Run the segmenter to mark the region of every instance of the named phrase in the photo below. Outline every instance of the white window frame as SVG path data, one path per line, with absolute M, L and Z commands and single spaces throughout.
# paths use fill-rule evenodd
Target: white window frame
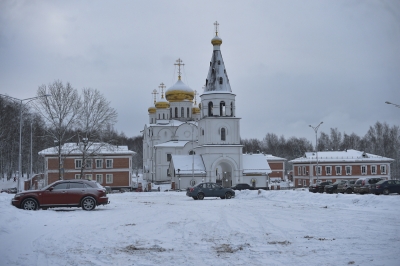
M 298 166 L 298 176 L 302 175 L 302 167 L 300 166 Z
M 303 166 L 303 175 L 307 175 L 306 172 L 307 174 L 306 167 L 306 166 Z
M 100 184 L 104 183 L 103 182 L 103 174 L 96 174 L 96 181 Z
M 85 174 L 85 179 L 90 180 L 92 180 L 92 174 Z
M 298 179 L 298 185 L 301 185 L 301 179 Z
M 112 184 L 113 182 L 113 174 L 106 174 L 106 184 Z
M 372 175 L 376 175 L 377 173 L 377 165 L 372 165 L 370 166 L 371 168 L 371 173 Z
M 332 175 L 332 166 L 325 166 L 326 175 Z
M 342 168 L 341 166 L 335 166 L 335 169 L 336 175 L 342 175 L 342 170 L 341 172 Z
M 303 186 L 306 186 L 306 180 L 304 178 L 303 182 Z
M 367 165 L 361 165 L 361 175 L 366 175 L 367 173 Z
M 75 169 L 81 169 L 82 167 L 82 159 L 75 159 Z
M 87 169 L 91 169 L 93 165 L 92 159 L 86 159 L 85 162 L 85 168 Z
M 103 168 L 103 159 L 96 159 L 96 168 Z
M 322 166 L 316 166 L 316 171 L 318 176 L 321 176 L 322 174 Z
M 75 179 L 81 179 L 80 176 L 82 175 L 78 174 L 75 174 Z
M 106 168 L 113 168 L 113 159 L 106 159 Z
M 352 175 L 352 166 L 345 166 L 345 169 L 346 175 Z M 349 172 L 348 170 L 349 168 Z
M 386 173 L 387 169 L 386 165 L 380 165 L 380 170 L 381 174 L 387 174 L 387 171 Z

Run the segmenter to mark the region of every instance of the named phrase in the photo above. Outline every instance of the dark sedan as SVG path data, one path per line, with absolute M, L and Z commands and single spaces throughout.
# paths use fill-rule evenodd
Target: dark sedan
M 40 190 L 34 190 L 17 193 L 10 203 L 16 207 L 27 210 L 36 210 L 40 208 L 45 209 L 53 207 L 82 207 L 83 210 L 93 210 L 98 205 L 105 205 L 109 203 L 105 188 L 98 183 L 94 181 L 76 179 L 72 180 L 65 180 L 57 181 Z
M 235 191 L 230 188 L 225 188 L 215 183 L 209 182 L 205 183 L 201 183 L 192 187 L 187 188 L 187 190 L 186 195 L 193 198 L 193 199 L 198 200 L 196 199 L 203 200 L 205 196 L 206 197 L 219 197 L 222 199 L 230 199 L 235 196 Z
M 326 182 L 322 182 L 314 184 L 309 187 L 309 192 L 311 192 L 315 193 L 317 192 L 322 193 L 324 192 L 324 188 L 326 185 L 330 185 L 333 183 L 330 181 L 324 181 Z
M 391 193 L 396 193 L 400 194 L 400 180 L 382 180 L 380 181 L 374 185 L 371 185 L 370 190 L 370 192 L 377 195 L 381 194 L 388 195 Z
M 346 180 L 340 180 L 338 181 L 337 181 L 331 185 L 326 185 L 324 188 L 324 192 L 331 194 L 336 193 L 338 193 L 338 185 L 344 184 L 348 181 Z

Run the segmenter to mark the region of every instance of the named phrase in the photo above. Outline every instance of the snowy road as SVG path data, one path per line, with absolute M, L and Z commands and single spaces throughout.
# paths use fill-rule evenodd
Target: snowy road
M 399 265 L 400 237 L 400 195 L 381 196 L 369 195 L 337 195 L 315 194 L 304 191 L 262 191 L 260 195 L 255 191 L 237 192 L 237 197 L 230 200 L 208 198 L 202 201 L 196 201 L 178 192 L 127 193 L 110 195 L 111 204 L 89 212 L 78 209 L 54 209 L 35 211 L 22 211 L 10 205 L 11 195 L 1 193 L 0 198 L 0 265 Z

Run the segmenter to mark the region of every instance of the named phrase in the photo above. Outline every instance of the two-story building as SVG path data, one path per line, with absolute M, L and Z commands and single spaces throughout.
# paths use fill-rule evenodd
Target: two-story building
M 82 146 L 78 143 L 66 143 L 61 146 L 61 152 L 59 152 L 59 146 L 53 147 L 40 151 L 39 154 L 44 157 L 44 175 L 45 185 L 50 184 L 60 179 L 84 179 L 95 180 L 103 186 L 109 186 L 113 189 L 128 188 L 132 188 L 132 176 L 133 172 L 132 165 L 132 158 L 135 152 L 128 150 L 127 146 L 118 146 L 101 143 L 90 143 L 89 147 L 86 151 L 85 162 L 83 162 L 83 153 Z
M 355 180 L 362 177 L 380 177 L 386 179 L 390 179 L 390 165 L 394 160 L 390 158 L 367 153 L 360 151 L 349 149 L 350 150 L 337 151 L 306 152 L 303 157 L 297 158 L 289 162 L 293 163 L 293 180 L 296 187 L 307 187 L 321 181 L 330 181 L 335 182 L 338 180 Z

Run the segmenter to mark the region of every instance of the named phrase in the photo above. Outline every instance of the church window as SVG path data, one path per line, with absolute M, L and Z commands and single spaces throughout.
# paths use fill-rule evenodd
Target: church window
M 204 135 L 204 129 L 202 129 L 202 135 Z
M 163 112 L 163 119 L 165 119 L 165 114 Z
M 223 78 L 221 76 L 219 79 L 219 84 L 223 84 Z
M 212 63 L 210 60 L 210 65 L 211 67 Z
M 179 108 L 175 107 L 175 118 L 179 117 L 178 116 L 178 109 Z
M 221 140 L 224 141 L 226 140 L 225 128 L 221 128 Z
M 151 125 L 153 122 L 153 118 L 151 118 Z
M 174 117 L 172 115 L 172 108 L 170 108 L 170 117 Z
M 206 79 L 206 87 L 208 84 L 208 79 Z
M 195 155 L 196 154 L 195 151 L 191 150 L 190 152 L 189 150 L 189 155 Z
M 224 73 L 226 74 L 226 69 L 224 69 Z
M 187 117 L 190 117 L 190 112 L 188 107 L 187 110 Z
M 222 64 L 221 63 L 219 59 L 218 61 L 218 65 Z
M 158 119 L 160 119 L 160 114 L 158 114 Z
M 167 162 L 170 162 L 172 157 L 171 154 L 167 154 Z
M 213 75 L 215 72 L 215 68 L 213 68 L 212 71 Z
M 213 104 L 214 103 L 210 102 L 208 104 L 208 116 L 213 116 Z
M 220 116 L 225 116 L 226 115 L 225 110 L 226 112 L 225 107 L 225 103 L 226 102 L 222 101 L 220 103 Z
M 235 116 L 233 114 L 233 103 L 231 102 L 230 110 L 231 112 L 231 116 Z
M 184 117 L 184 107 L 181 107 L 181 117 Z

